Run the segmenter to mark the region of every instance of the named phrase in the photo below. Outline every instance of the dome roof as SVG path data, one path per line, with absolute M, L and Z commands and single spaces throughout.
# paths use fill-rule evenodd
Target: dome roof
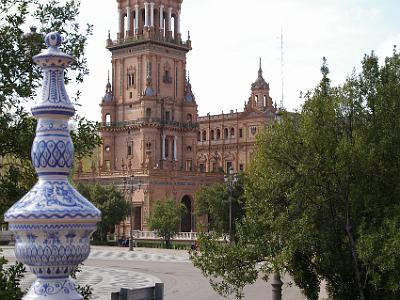
M 184 94 L 185 101 L 189 102 L 193 102 L 195 101 L 195 97 L 192 91 L 191 87 L 190 78 L 188 77 L 185 81 L 185 96 Z
M 105 94 L 102 99 L 103 102 L 112 102 L 113 100 L 113 96 L 112 87 L 111 85 L 109 75 L 108 77 L 108 81 L 106 85 L 106 90 Z

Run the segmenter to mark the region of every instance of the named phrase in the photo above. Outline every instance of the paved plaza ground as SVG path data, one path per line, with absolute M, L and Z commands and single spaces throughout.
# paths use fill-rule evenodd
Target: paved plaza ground
M 210 286 L 207 279 L 202 276 L 200 271 L 191 264 L 187 251 L 159 249 L 137 248 L 132 252 L 126 248 L 114 247 L 105 247 L 93 246 L 90 257 L 86 261 L 82 271 L 78 276 L 78 282 L 83 285 L 88 284 L 93 287 L 93 299 L 100 300 L 109 300 L 111 292 L 116 291 L 123 287 L 128 288 L 135 288 L 153 286 L 155 282 L 164 282 L 165 286 L 164 296 L 166 300 L 219 300 L 224 298 L 215 293 Z M 246 288 L 245 293 L 245 299 L 254 300 L 271 300 L 271 285 L 259 279 L 255 284 Z M 297 288 L 284 284 L 283 300 L 301 300 L 306 299 Z M 11 261 L 15 260 L 13 247 L 3 247 L 3 255 Z M 28 287 L 35 277 L 29 272 L 23 283 L 23 287 Z M 289 279 L 285 277 L 284 281 L 288 283 Z

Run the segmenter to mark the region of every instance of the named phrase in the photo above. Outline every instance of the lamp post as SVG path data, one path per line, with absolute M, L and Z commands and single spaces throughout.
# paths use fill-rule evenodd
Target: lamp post
M 124 178 L 124 188 L 125 192 L 129 194 L 130 212 L 130 223 L 129 244 L 129 251 L 133 251 L 134 250 L 133 245 L 133 199 L 133 194 L 135 191 L 140 189 L 140 183 L 137 187 L 135 184 L 135 175 L 131 175 Z
M 236 183 L 237 179 L 236 175 L 233 174 L 233 167 L 231 166 L 228 170 L 228 174 L 224 176 L 224 180 L 227 184 L 228 188 L 228 192 L 229 210 L 229 243 L 233 242 L 232 241 L 232 197 L 234 185 Z

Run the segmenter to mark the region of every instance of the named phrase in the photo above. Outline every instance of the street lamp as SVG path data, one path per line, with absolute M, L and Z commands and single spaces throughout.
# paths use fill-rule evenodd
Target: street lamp
M 135 185 L 135 175 L 131 175 L 124 178 L 124 188 L 125 192 L 129 194 L 130 212 L 130 224 L 129 245 L 129 251 L 133 251 L 133 206 L 133 194 L 135 191 L 140 189 L 140 183 L 139 185 Z
M 232 241 L 232 198 L 233 190 L 234 186 L 237 181 L 237 179 L 236 175 L 233 174 L 233 170 L 234 171 L 232 166 L 230 166 L 230 168 L 228 170 L 228 174 L 224 176 L 224 180 L 227 184 L 228 188 L 228 192 L 229 210 L 229 243 L 233 242 Z

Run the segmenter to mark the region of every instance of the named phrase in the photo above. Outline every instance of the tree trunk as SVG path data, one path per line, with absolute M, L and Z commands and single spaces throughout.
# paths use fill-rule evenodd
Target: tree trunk
M 348 216 L 347 215 L 346 226 L 346 230 L 348 237 L 349 241 L 349 245 L 351 252 L 353 261 L 353 265 L 356 279 L 360 297 L 360 300 L 365 300 L 364 289 L 361 282 L 361 278 L 358 260 L 357 255 L 355 249 L 355 243 L 350 224 Z

